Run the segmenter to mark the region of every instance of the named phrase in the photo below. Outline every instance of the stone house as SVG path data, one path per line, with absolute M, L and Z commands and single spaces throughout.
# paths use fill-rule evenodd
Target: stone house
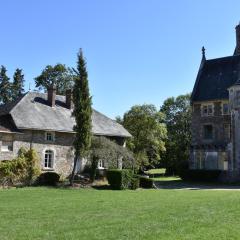
M 72 144 L 74 137 L 73 127 L 75 123 L 72 113 L 71 91 L 67 91 L 65 96 L 56 95 L 55 88 L 50 88 L 47 94 L 34 92 L 28 92 L 16 101 L 0 106 L 0 160 L 10 160 L 16 157 L 20 148 L 23 147 L 27 149 L 34 148 L 38 153 L 41 160 L 41 167 L 42 171 L 55 171 L 64 176 L 68 176 L 72 170 L 74 155 Z M 122 126 L 115 121 L 109 118 L 97 111 L 93 109 L 92 120 L 92 133 L 97 136 L 104 136 L 116 140 L 118 144 L 124 145 L 126 138 L 131 137 L 128 131 Z M 86 164 L 86 160 L 81 160 L 77 165 L 77 170 L 81 172 Z M 104 163 L 100 162 L 99 168 L 104 167 Z
M 236 25 L 236 47 L 233 55 L 225 57 L 207 60 L 205 56 L 205 48 L 202 49 L 202 59 L 193 90 L 191 98 L 192 112 L 192 138 L 190 160 L 190 168 L 195 169 L 218 169 L 223 171 L 223 176 L 232 179 L 236 179 L 240 178 L 240 25 Z

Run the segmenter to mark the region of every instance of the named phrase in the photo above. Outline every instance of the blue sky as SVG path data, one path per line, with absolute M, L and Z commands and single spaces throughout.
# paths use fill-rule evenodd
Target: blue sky
M 76 67 L 76 54 L 81 46 L 87 60 L 90 86 L 94 108 L 113 118 L 118 115 L 122 115 L 135 104 L 152 103 L 159 107 L 167 97 L 191 92 L 201 59 L 201 46 L 205 46 L 207 59 L 231 55 L 235 46 L 235 27 L 240 20 L 240 1 L 210 0 L 195 1 L 189 0 L 85 0 L 41 0 L 37 1 L 29 0 L 2 0 L 0 7 L 1 36 L 0 41 L 0 65 L 5 65 L 8 70 L 8 75 L 11 76 L 17 67 L 24 69 L 27 90 L 30 82 L 32 90 L 34 86 L 34 79 L 47 64 L 63 63 L 72 67 Z

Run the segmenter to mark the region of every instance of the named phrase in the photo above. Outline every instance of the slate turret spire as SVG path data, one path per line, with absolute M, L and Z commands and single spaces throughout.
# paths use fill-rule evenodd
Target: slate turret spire
M 234 53 L 234 55 L 239 55 L 240 53 L 240 23 L 235 27 L 236 33 L 236 45 Z

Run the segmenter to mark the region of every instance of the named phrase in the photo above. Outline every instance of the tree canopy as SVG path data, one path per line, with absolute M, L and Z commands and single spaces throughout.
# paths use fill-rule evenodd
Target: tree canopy
M 132 107 L 129 111 L 124 114 L 123 119 L 118 118 L 117 121 L 121 123 L 132 135 L 134 137 L 127 141 L 127 145 L 134 153 L 136 160 L 140 168 L 148 167 L 152 167 L 159 163 L 163 154 L 165 150 L 165 140 L 167 136 L 167 130 L 164 121 L 164 114 L 158 111 L 154 105 L 148 104 L 142 105 L 136 105 Z
M 13 77 L 13 81 L 11 89 L 12 100 L 16 100 L 19 96 L 23 95 L 24 91 L 24 74 L 22 73 L 22 69 L 17 68 L 15 72 Z
M 190 129 L 191 119 L 190 93 L 185 95 L 181 95 L 176 98 L 173 97 L 166 99 L 161 107 L 160 112 L 164 113 L 166 117 L 165 118 L 165 123 L 167 127 L 168 135 L 166 142 L 166 151 L 163 157 L 163 161 L 166 168 L 169 174 L 176 173 L 179 166 L 184 162 L 188 160 L 189 156 L 189 149 L 191 138 L 191 133 Z
M 40 90 L 44 90 L 46 91 L 49 86 L 55 85 L 56 87 L 57 94 L 61 95 L 65 95 L 66 90 L 72 88 L 74 83 L 74 78 L 76 77 L 77 73 L 72 69 L 67 67 L 63 64 L 58 63 L 54 66 L 50 65 L 48 65 L 42 70 L 41 74 L 37 77 L 36 76 L 35 80 L 36 88 L 37 86 Z

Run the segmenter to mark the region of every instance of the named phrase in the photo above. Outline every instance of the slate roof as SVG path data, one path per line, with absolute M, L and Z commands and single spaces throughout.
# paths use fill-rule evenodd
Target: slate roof
M 53 109 L 48 103 L 47 100 L 47 94 L 34 92 L 27 92 L 21 99 L 14 103 L 10 104 L 11 106 L 0 107 L 0 116 L 7 113 L 11 115 L 18 129 L 25 129 L 48 130 L 64 132 L 73 132 L 73 128 L 75 121 L 72 115 L 72 111 L 66 107 L 65 100 L 65 96 L 56 95 L 56 105 Z M 93 134 L 97 135 L 112 136 L 127 137 L 131 137 L 131 135 L 123 126 L 119 124 L 115 121 L 109 118 L 95 110 L 93 110 L 92 119 L 92 130 Z
M 195 84 L 192 94 L 191 101 L 203 101 L 221 99 L 228 99 L 228 88 L 237 82 L 240 76 L 240 54 L 232 56 L 214 59 L 209 60 L 205 60 L 200 68 Z
M 15 125 L 11 116 L 12 115 L 7 114 L 9 115 L 0 116 L 0 132 L 15 133 L 20 133 L 20 132 Z

